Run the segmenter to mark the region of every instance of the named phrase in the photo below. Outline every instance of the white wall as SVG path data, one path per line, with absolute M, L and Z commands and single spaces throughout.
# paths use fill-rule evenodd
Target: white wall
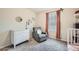
M 24 8 L 26 9 L 23 9 L 19 8 L 21 9 L 17 8 L 12 8 L 14 9 L 10 8 L 2 8 L 4 9 L 0 8 L 0 48 L 2 48 L 11 44 L 10 39 L 10 32 L 8 31 L 13 30 L 25 30 L 26 26 L 26 20 L 27 22 L 29 18 L 30 19 L 32 20 L 32 17 L 36 17 L 36 14 L 32 11 L 28 9 Z M 15 17 L 18 17 L 16 16 L 21 16 L 23 20 L 23 21 L 19 23 L 17 21 L 16 23 Z M 33 23 L 33 27 L 35 25 L 34 21 L 32 21 Z
M 68 28 L 72 28 L 75 21 L 75 19 L 74 14 L 77 9 L 73 8 L 66 8 L 62 11 L 64 12 L 61 12 L 61 40 L 66 41 L 67 41 L 67 32 Z
M 73 8 L 66 8 L 62 11 L 64 12 L 61 12 L 61 40 L 66 41 L 68 39 L 66 38 L 67 34 L 65 33 L 67 33 L 67 29 L 72 27 L 73 23 L 75 22 L 74 13 L 77 9 Z M 45 32 L 45 28 L 46 18 L 46 14 L 45 16 L 46 12 L 56 11 L 58 9 L 53 9 L 51 10 L 45 11 L 38 13 L 37 20 L 38 18 L 37 23 L 39 27 L 40 25 Z M 50 34 L 52 38 L 53 36 L 55 39 L 55 34 L 54 32 L 52 36 L 50 32 L 49 36 Z

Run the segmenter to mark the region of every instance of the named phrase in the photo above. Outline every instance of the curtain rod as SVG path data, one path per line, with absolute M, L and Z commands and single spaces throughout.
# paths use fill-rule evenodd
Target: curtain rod
M 59 10 L 47 12 L 48 13 L 60 11 L 61 11 L 65 10 L 61 8 Z

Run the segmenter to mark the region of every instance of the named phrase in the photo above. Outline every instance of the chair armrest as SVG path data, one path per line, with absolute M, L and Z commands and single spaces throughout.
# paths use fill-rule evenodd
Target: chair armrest
M 46 32 L 42 32 L 42 34 L 48 34 Z

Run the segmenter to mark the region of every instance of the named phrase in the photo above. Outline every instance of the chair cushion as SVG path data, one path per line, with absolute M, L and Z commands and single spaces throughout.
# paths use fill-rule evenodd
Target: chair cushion
M 37 32 L 38 35 L 41 35 L 42 32 L 41 29 L 38 29 Z
M 46 34 L 42 34 L 38 36 L 41 38 L 46 37 Z

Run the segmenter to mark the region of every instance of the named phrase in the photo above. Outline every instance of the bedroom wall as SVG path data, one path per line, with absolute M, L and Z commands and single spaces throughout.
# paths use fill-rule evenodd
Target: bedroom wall
M 12 8 L 14 9 L 10 8 L 0 8 L 0 48 L 2 48 L 6 46 L 11 45 L 10 36 L 10 30 L 25 30 L 26 26 L 26 20 L 27 22 L 29 18 L 30 20 L 31 18 L 33 26 L 35 26 L 35 21 L 32 20 L 32 17 L 34 17 L 35 19 L 36 15 L 33 11 L 32 11 L 28 9 L 24 8 L 26 9 L 21 8 L 23 9 L 19 8 Z M 16 16 L 21 16 L 23 20 L 23 21 L 19 23 L 15 21 L 15 17 L 18 17 Z
M 71 27 L 72 27 L 73 24 L 75 20 L 74 16 L 74 12 L 78 9 L 70 8 L 66 8 L 62 11 L 64 12 L 61 12 L 61 40 L 66 41 L 67 41 L 67 29 Z M 45 11 L 38 13 L 37 19 L 38 19 L 37 23 L 38 25 L 36 26 L 41 26 L 44 31 L 45 31 L 45 25 L 46 19 L 45 14 L 46 12 L 55 11 L 59 9 L 53 9 L 51 10 Z M 52 34 L 51 36 L 52 33 L 49 33 L 50 36 L 54 38 L 55 38 L 55 33 L 53 33 L 53 36 Z

